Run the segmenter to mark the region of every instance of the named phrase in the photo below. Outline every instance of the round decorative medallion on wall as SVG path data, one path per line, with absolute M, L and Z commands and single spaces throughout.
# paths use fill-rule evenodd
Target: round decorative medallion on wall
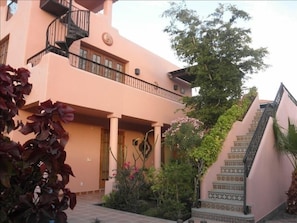
M 105 44 L 109 46 L 111 46 L 113 43 L 113 39 L 111 35 L 109 33 L 105 32 L 102 34 L 102 39 Z

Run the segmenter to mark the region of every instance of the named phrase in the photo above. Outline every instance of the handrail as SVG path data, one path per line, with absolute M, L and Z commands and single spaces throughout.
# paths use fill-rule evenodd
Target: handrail
M 102 77 L 113 80 L 118 82 L 143 91 L 169 99 L 174 101 L 181 102 L 183 96 L 174 92 L 170 91 L 155 84 L 152 84 L 148 82 L 119 71 L 99 63 L 93 61 L 72 53 L 69 53 L 70 64 L 75 67 L 95 74 Z
M 27 64 L 31 63 L 33 68 L 35 66 L 41 61 L 41 60 L 43 56 L 49 52 L 53 52 L 57 54 L 62 56 L 66 56 L 68 55 L 67 52 L 64 51 L 59 48 L 51 46 L 49 46 L 35 54 L 34 55 L 27 59 Z
M 32 66 L 36 66 L 40 61 L 43 56 L 49 52 L 53 52 L 60 55 L 65 56 L 67 55 L 69 58 L 70 65 L 75 67 L 105 78 L 110 79 L 119 83 L 124 84 L 137 89 L 174 101 L 181 102 L 183 96 L 174 92 L 170 91 L 155 84 L 152 84 L 146 81 L 140 79 L 106 66 L 80 56 L 73 53 L 68 53 L 58 48 L 50 46 L 42 50 L 33 56 L 28 59 L 27 62 L 32 64 Z
M 270 117 L 274 117 L 277 110 L 282 97 L 283 96 L 284 88 L 283 84 L 282 83 L 275 98 L 274 102 L 267 105 L 258 123 L 257 127 L 255 131 L 248 147 L 245 155 L 243 159 L 244 167 L 244 189 L 243 208 L 244 214 L 246 214 L 250 213 L 250 211 L 247 205 L 246 196 L 246 184 L 247 178 L 249 175 L 251 169 L 260 144 L 265 130 L 269 119 Z
M 53 46 L 53 47 L 57 47 L 56 43 L 60 41 L 65 41 L 65 37 L 67 37 L 69 30 L 70 26 L 73 25 L 70 21 L 74 21 L 74 24 L 79 28 L 87 32 L 89 32 L 89 23 L 90 15 L 88 10 L 76 10 L 74 11 L 70 11 L 63 15 L 53 20 L 48 26 L 46 32 L 46 47 Z M 68 24 L 67 26 L 64 24 Z M 64 23 L 61 22 L 64 21 Z

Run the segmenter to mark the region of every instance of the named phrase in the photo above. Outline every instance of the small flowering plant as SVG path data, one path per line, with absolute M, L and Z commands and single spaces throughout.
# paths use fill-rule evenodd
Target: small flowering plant
M 144 195 L 149 188 L 150 187 L 147 182 L 145 178 L 145 171 L 143 168 L 139 168 L 134 164 L 129 163 L 131 162 L 125 162 L 122 167 L 117 169 L 116 173 L 112 174 L 115 178 L 116 182 L 116 187 L 114 191 L 105 198 L 105 206 L 126 211 L 130 211 L 132 212 L 139 213 L 140 206 L 139 204 L 139 200 L 142 200 Z
M 130 212 L 139 213 L 147 209 L 146 202 L 142 202 L 145 200 L 149 200 L 153 195 L 151 189 L 150 191 L 151 183 L 148 179 L 148 173 L 149 169 L 145 168 L 145 163 L 150 153 L 146 154 L 141 152 L 134 146 L 136 153 L 136 156 L 133 152 L 133 159 L 132 163 L 124 159 L 124 163 L 120 166 L 118 162 L 118 168 L 114 172 L 110 178 L 115 178 L 115 187 L 113 192 L 108 195 L 104 197 L 105 204 L 104 205 L 108 207 Z M 143 140 L 146 145 L 148 142 L 148 134 L 153 131 L 148 131 Z M 137 165 L 137 161 L 143 162 Z
M 200 144 L 201 140 L 203 136 L 203 123 L 200 121 L 194 118 L 187 117 L 183 117 L 172 121 L 171 123 L 171 127 L 165 131 L 164 135 L 165 139 L 164 141 L 165 145 L 169 147 L 171 150 L 186 151 L 195 147 Z

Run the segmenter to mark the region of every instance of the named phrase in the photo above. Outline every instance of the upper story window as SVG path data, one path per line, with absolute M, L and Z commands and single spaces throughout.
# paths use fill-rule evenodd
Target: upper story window
M 0 41 L 0 64 L 6 64 L 7 53 L 8 51 L 9 36 L 6 37 Z
M 82 57 L 79 61 L 79 68 L 105 77 L 119 82 L 124 82 L 124 77 L 123 73 L 125 72 L 125 63 L 122 61 L 109 55 L 107 55 L 103 52 L 99 50 L 97 50 L 87 46 L 81 46 L 80 52 L 80 56 Z M 81 59 L 84 58 L 86 59 Z
M 18 6 L 18 0 L 7 0 L 7 4 L 8 8 L 6 20 L 8 20 L 16 13 Z

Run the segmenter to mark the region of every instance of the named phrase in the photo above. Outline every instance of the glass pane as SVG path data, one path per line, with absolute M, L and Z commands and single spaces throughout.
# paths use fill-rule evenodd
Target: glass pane
M 8 48 L 8 43 L 9 39 L 7 38 L 3 39 L 5 40 L 0 41 L 0 64 L 6 64 L 6 60 Z
M 100 64 L 99 66 L 100 63 L 100 58 L 101 60 L 100 56 L 99 56 L 95 54 L 93 54 L 92 59 L 92 61 L 95 63 L 92 63 L 91 72 L 96 74 L 100 74 L 99 73 Z
M 116 75 L 115 80 L 119 82 L 123 82 L 123 74 L 122 73 L 118 73 L 117 71 Z M 117 70 L 121 72 L 122 72 L 123 68 L 121 64 L 117 64 L 116 70 Z
M 104 76 L 111 79 L 112 77 L 111 69 L 105 68 Z M 112 68 L 112 61 L 111 61 L 107 59 L 105 59 L 105 66 Z
M 86 60 L 81 58 L 79 60 L 79 68 L 85 70 L 86 70 Z M 82 49 L 80 49 L 80 56 L 84 58 L 87 58 L 87 51 Z

